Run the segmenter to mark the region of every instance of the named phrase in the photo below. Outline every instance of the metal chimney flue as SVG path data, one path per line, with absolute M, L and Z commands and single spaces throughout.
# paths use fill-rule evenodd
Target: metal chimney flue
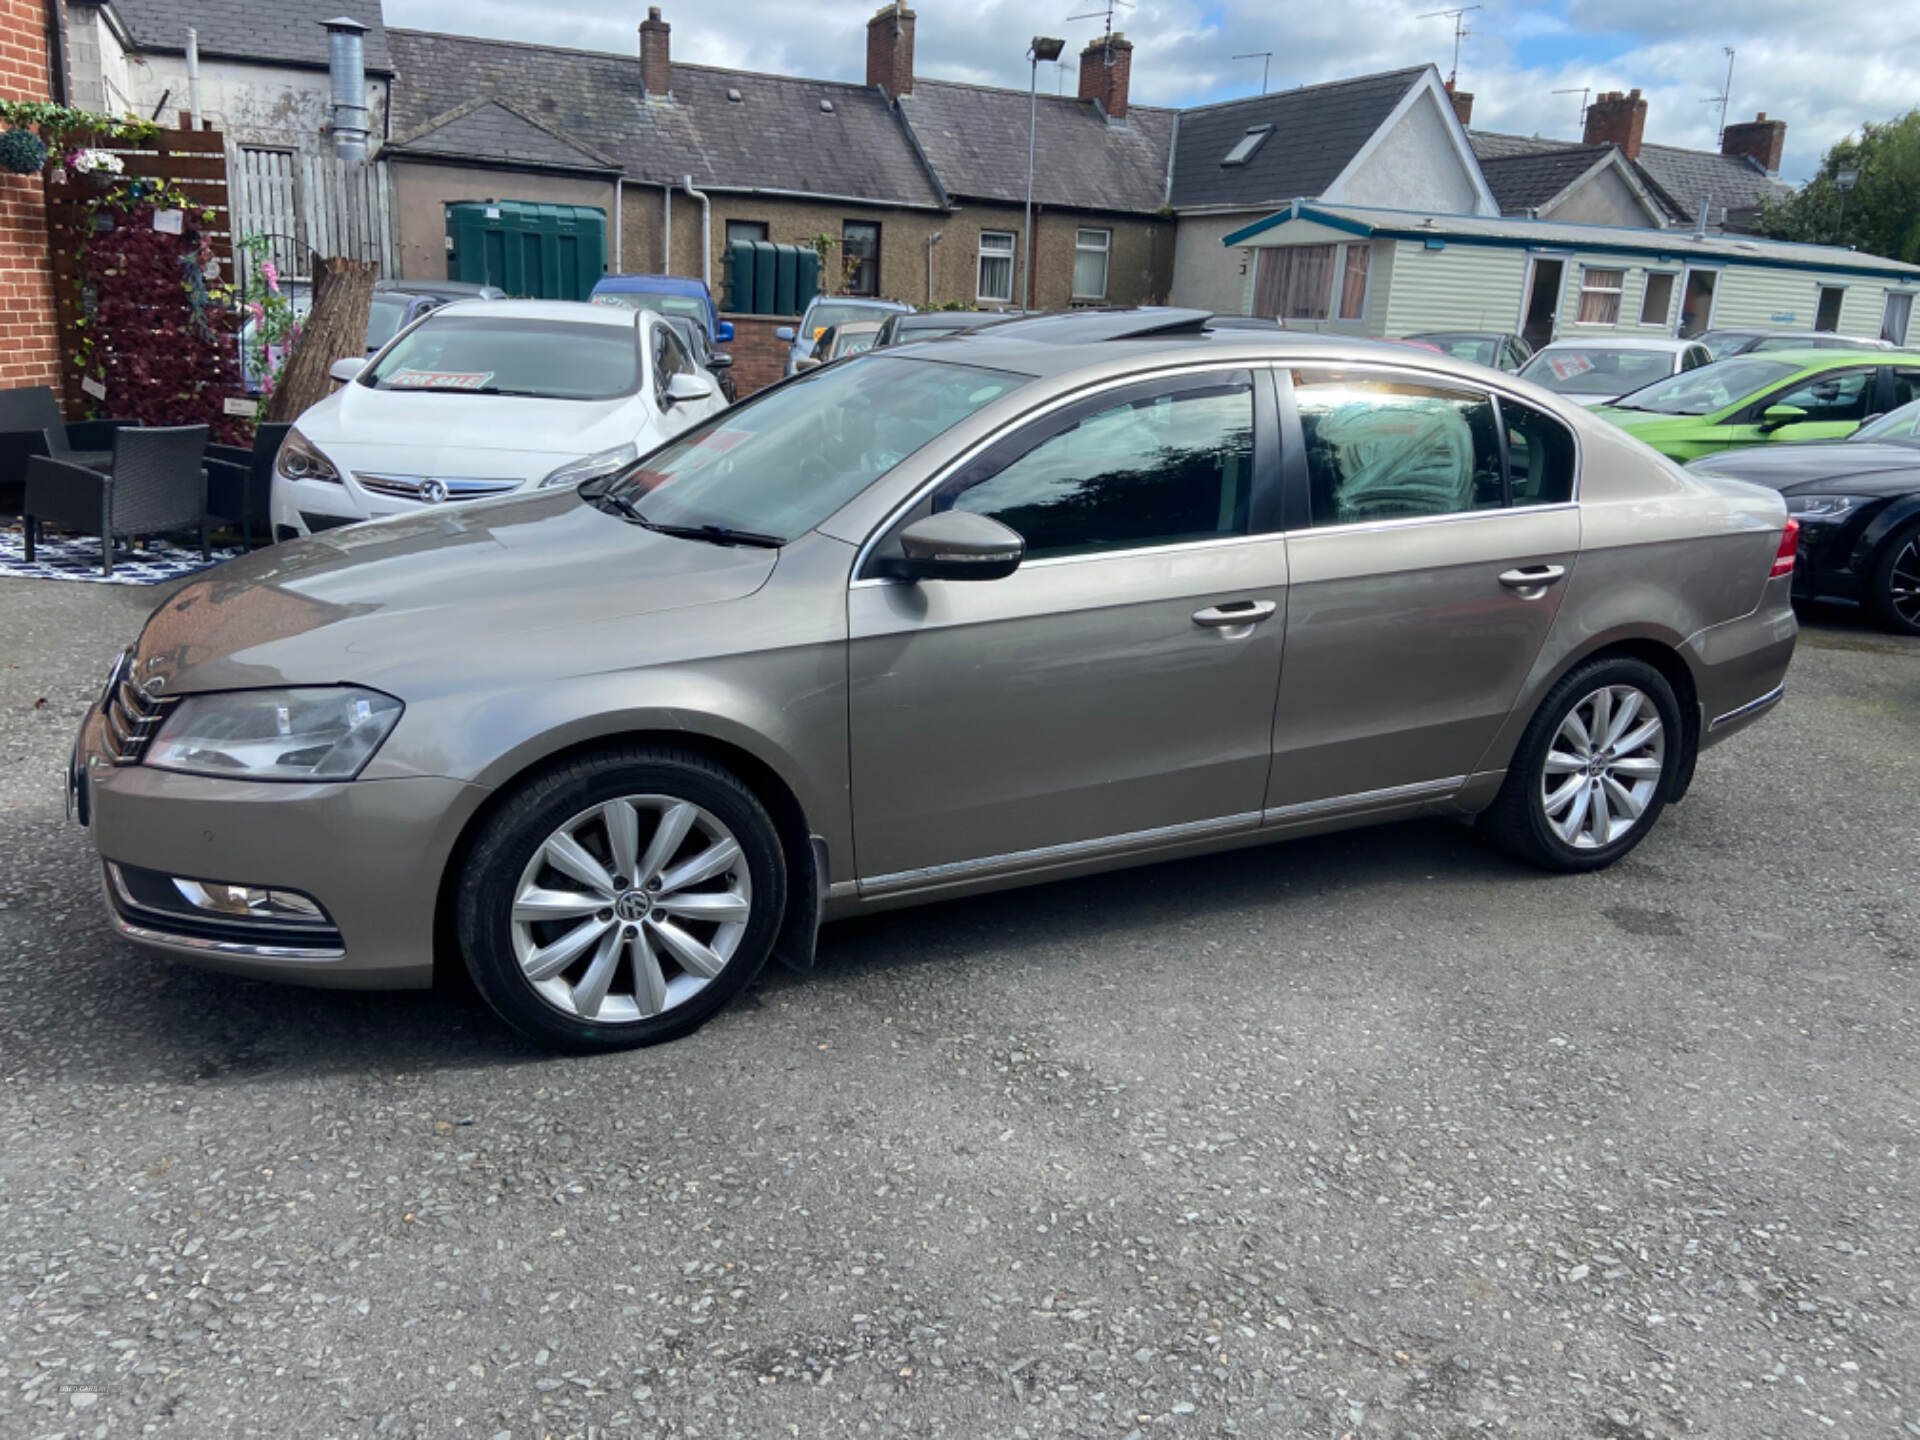
M 369 27 L 350 17 L 341 16 L 321 23 L 329 34 L 329 71 L 331 90 L 331 133 L 334 151 L 339 158 L 364 161 L 367 157 L 370 122 L 366 99 L 364 48 L 364 35 Z

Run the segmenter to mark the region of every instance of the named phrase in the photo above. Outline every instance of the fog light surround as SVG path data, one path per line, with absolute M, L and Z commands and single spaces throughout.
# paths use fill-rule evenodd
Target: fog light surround
M 342 936 L 325 908 L 310 895 L 283 887 L 251 885 L 184 877 L 110 860 L 104 862 L 108 898 L 125 934 L 137 940 L 173 947 L 279 959 L 337 959 L 342 953 Z
M 173 887 L 188 903 L 196 908 L 222 917 L 282 924 L 306 924 L 325 926 L 331 922 L 317 901 L 296 891 L 170 877 Z

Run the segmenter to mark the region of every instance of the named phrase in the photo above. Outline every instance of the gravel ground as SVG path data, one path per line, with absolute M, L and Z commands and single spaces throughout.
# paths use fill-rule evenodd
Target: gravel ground
M 0 581 L 0 1322 L 0 1436 L 916 1436 L 1655 1437 L 1920 1436 L 1919 1063 L 1920 647 L 1833 619 L 1810 625 L 1776 716 L 1704 758 L 1693 794 L 1628 861 L 1599 876 L 1553 880 L 1514 869 L 1446 822 L 1405 825 L 878 917 L 831 928 L 812 977 L 775 972 L 696 1038 L 649 1052 L 588 1060 L 545 1057 L 504 1033 L 466 992 L 362 997 L 251 984 L 145 960 L 109 937 L 87 836 L 63 821 L 59 768 L 78 716 L 156 592 Z

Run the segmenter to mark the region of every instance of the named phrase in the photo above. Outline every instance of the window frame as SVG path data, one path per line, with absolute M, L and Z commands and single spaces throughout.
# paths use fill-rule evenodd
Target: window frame
M 1849 288 L 1848 284 L 1832 284 L 1816 281 L 1815 292 L 1815 311 L 1811 335 L 1839 335 Z M 1832 328 L 1822 329 L 1820 322 L 1821 308 L 1830 292 L 1837 296 Z
M 976 266 L 976 301 L 1012 305 L 1017 284 L 1019 235 L 1017 231 L 981 228 L 977 233 Z M 984 277 L 984 261 L 991 258 L 1008 260 L 1007 294 L 1002 296 L 985 293 L 981 283 Z M 985 243 L 989 236 L 1004 237 L 1010 242 L 1006 250 L 989 250 Z
M 1111 228 L 1076 226 L 1075 261 L 1071 299 L 1103 301 L 1107 299 L 1110 291 L 1110 272 L 1113 232 Z M 1101 288 L 1098 292 L 1083 292 L 1078 287 L 1078 262 L 1081 254 L 1100 254 L 1102 263 Z M 1099 246 L 1087 246 L 1081 238 L 1088 235 L 1097 235 L 1104 238 Z
M 1883 291 L 1883 310 L 1880 338 L 1888 341 L 1903 349 L 1913 332 L 1913 314 L 1916 294 L 1920 293 L 1914 290 L 1889 287 Z M 1899 338 L 1892 337 L 1888 333 L 1896 301 L 1905 300 L 1905 317 Z
M 1573 325 L 1600 328 L 1616 329 L 1620 327 L 1626 284 L 1631 267 L 1623 266 L 1595 266 L 1582 262 Z M 1599 296 L 1611 295 L 1614 299 L 1614 314 L 1612 320 L 1585 320 L 1582 316 L 1588 294 Z M 1597 286 L 1589 283 L 1590 277 L 1596 275 L 1618 275 L 1618 284 L 1610 286 Z
M 880 298 L 881 273 L 882 229 L 881 222 L 861 219 L 842 218 L 841 256 L 846 296 L 851 298 L 874 299 Z M 846 263 L 850 260 L 847 244 L 849 230 L 855 228 L 871 231 L 872 255 L 860 259 L 851 267 Z M 871 265 L 871 289 L 853 289 L 853 272 Z
M 1324 249 L 1331 252 L 1325 293 L 1320 297 L 1325 313 L 1321 315 L 1290 315 L 1283 313 L 1272 316 L 1285 324 L 1293 322 L 1318 326 L 1364 324 L 1370 307 L 1373 270 L 1371 263 L 1372 240 L 1322 241 L 1292 246 L 1256 247 L 1252 292 L 1248 308 L 1250 313 L 1258 313 L 1259 275 L 1263 257 L 1287 251 L 1297 252 L 1313 249 Z M 1356 247 L 1367 251 L 1368 262 L 1359 315 L 1351 316 L 1342 315 L 1349 252 Z
M 1674 303 L 1679 290 L 1680 272 L 1668 269 L 1647 269 L 1644 273 L 1641 299 L 1637 326 L 1671 332 L 1676 328 L 1673 322 Z M 1654 280 L 1663 276 L 1667 282 L 1667 292 L 1665 304 L 1659 318 L 1653 321 L 1647 318 L 1647 299 Z
M 732 218 L 728 218 L 724 223 L 723 233 L 725 245 L 729 247 L 741 239 L 763 242 L 770 241 L 770 223 L 766 221 Z M 735 226 L 742 227 L 750 227 L 757 230 L 757 234 L 747 237 L 736 237 L 733 233 Z

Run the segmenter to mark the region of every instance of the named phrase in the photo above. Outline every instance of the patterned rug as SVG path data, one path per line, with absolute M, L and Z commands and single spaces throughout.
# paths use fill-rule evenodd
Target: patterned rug
M 94 537 L 44 538 L 37 544 L 33 563 L 24 559 L 24 534 L 18 526 L 0 528 L 0 578 L 50 579 L 126 585 L 151 585 L 177 579 L 243 553 L 239 548 L 214 548 L 212 562 L 202 562 L 197 546 L 154 538 L 141 548 L 124 547 L 116 553 L 112 576 L 101 575 L 101 542 Z

